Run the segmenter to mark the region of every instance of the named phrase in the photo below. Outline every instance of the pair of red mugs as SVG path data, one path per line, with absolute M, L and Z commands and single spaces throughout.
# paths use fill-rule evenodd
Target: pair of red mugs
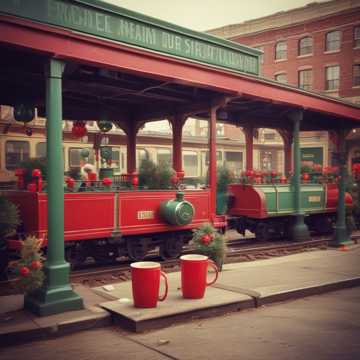
M 133 294 L 134 306 L 140 308 L 151 308 L 156 307 L 158 301 L 164 301 L 168 293 L 168 283 L 166 274 L 162 272 L 160 263 L 147 261 L 131 263 L 132 290 Z M 183 298 L 190 299 L 200 299 L 204 297 L 206 287 L 216 282 L 218 275 L 218 270 L 214 262 L 210 260 L 207 256 L 194 254 L 180 256 L 181 272 L 181 287 Z M 214 268 L 215 276 L 211 281 L 207 281 L 207 277 L 208 267 Z M 161 276 L 164 279 L 165 287 L 163 296 L 159 296 L 160 284 Z

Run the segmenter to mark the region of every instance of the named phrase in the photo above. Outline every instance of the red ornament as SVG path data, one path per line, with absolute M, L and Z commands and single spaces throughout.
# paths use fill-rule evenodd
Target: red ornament
M 137 176 L 134 176 L 132 180 L 132 185 L 135 187 L 137 187 L 139 183 L 139 180 Z
M 72 132 L 72 133 L 75 137 L 80 138 L 86 135 L 87 133 L 86 123 L 83 121 L 76 121 L 73 123 Z
M 280 182 L 281 184 L 285 184 L 287 182 L 287 178 L 285 176 L 281 176 L 280 178 Z
M 31 263 L 31 268 L 35 270 L 40 269 L 41 267 L 41 262 L 38 260 L 33 260 Z
M 247 170 L 245 173 L 246 176 L 248 177 L 252 177 L 254 175 L 254 171 L 252 170 Z
M 110 186 L 112 185 L 112 181 L 111 179 L 106 177 L 106 179 L 105 177 L 102 181 L 102 184 L 105 186 Z
M 73 178 L 69 177 L 66 179 L 67 188 L 68 187 L 69 189 L 73 189 L 75 184 L 75 180 Z
M 277 176 L 277 172 L 273 170 L 271 173 L 271 177 L 273 177 L 273 178 Z
M 309 174 L 308 173 L 304 173 L 302 176 L 302 178 L 304 181 L 308 181 L 309 179 Z
M 30 274 L 30 269 L 28 267 L 24 266 L 20 268 L 20 274 L 24 277 L 28 276 L 29 272 Z
M 211 241 L 212 240 L 209 234 L 205 234 L 201 237 L 201 241 L 206 245 L 208 245 Z

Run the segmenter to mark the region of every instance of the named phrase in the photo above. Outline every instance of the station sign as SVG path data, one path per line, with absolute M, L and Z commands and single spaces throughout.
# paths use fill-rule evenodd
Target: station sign
M 317 164 L 323 166 L 324 164 L 324 152 L 323 147 L 304 147 L 300 149 L 301 153 L 301 162 L 309 166 L 314 166 L 312 165 Z
M 235 71 L 259 75 L 259 61 L 260 51 L 204 33 L 190 30 L 119 7 L 95 0 L 0 0 L 0 13 L 12 15 L 51 25 L 76 31 L 101 38 L 142 48 L 178 57 Z

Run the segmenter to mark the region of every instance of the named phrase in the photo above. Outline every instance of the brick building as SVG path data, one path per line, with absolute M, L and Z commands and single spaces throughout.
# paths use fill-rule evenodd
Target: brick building
M 319 92 L 325 95 L 339 97 L 345 100 L 360 104 L 360 0 L 334 0 L 326 2 L 312 3 L 306 6 L 237 24 L 225 26 L 221 28 L 210 30 L 209 33 L 259 49 L 263 51 L 261 75 L 273 80 L 286 83 L 308 90 Z M 360 129 L 354 129 L 349 136 L 349 161 L 360 156 Z M 310 137 L 321 137 L 321 141 L 326 141 L 326 134 L 304 134 L 303 139 Z M 332 150 L 331 141 L 328 149 Z

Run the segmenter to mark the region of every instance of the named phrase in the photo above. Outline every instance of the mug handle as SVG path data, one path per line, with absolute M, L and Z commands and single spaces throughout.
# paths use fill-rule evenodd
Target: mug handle
M 161 271 L 160 274 L 164 279 L 165 281 L 165 292 L 163 296 L 158 299 L 160 301 L 164 301 L 166 299 L 168 292 L 168 282 L 167 277 L 165 273 Z
M 215 271 L 215 276 L 213 280 L 211 281 L 206 283 L 206 287 L 207 286 L 211 285 L 215 283 L 218 277 L 218 269 L 216 265 L 213 261 L 209 259 L 208 261 L 208 265 L 214 269 Z

